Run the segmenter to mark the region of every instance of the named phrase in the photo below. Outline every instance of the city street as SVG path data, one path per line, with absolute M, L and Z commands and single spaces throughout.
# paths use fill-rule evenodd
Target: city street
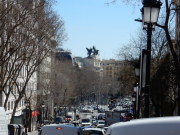
M 97 110 L 93 110 L 93 114 L 92 115 L 98 116 L 100 114 L 104 114 L 105 116 L 105 113 L 98 113 Z M 31 131 L 33 132 L 28 132 L 28 135 L 38 135 L 38 131 Z M 104 110 L 109 111 L 108 105 L 101 105 L 102 109 L 106 109 Z M 122 106 L 116 106 L 118 107 L 114 108 L 115 109 L 121 110 L 126 109 L 128 108 L 122 108 Z M 78 110 L 77 113 L 79 114 Z M 86 106 L 87 108 L 87 105 Z M 113 110 L 112 109 L 112 111 L 113 111 Z M 122 113 L 122 115 L 123 115 L 123 114 Z
M 165 135 L 180 135 L 180 129 L 177 124 L 180 124 L 180 7 L 180 0 L 109 0 L 99 1 L 91 0 L 87 1 L 77 0 L 75 2 L 70 0 L 0 0 L 0 13 L 1 17 L 0 22 L 0 84 L 0 135 L 37 135 L 43 133 L 40 135 L 78 135 L 100 135 L 114 135 L 123 134 L 130 135 L 141 134 L 156 135 L 160 134 Z

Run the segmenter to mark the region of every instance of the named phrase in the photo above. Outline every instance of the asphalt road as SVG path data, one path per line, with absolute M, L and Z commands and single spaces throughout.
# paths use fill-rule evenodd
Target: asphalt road
M 33 132 L 28 132 L 28 135 L 38 135 L 38 131 L 31 131 Z
M 28 135 L 38 135 L 38 131 L 31 131 L 33 132 L 28 132 Z M 98 113 L 97 110 L 94 110 L 93 113 L 93 115 L 98 116 L 100 114 L 106 114 L 104 113 Z M 108 111 L 109 109 L 108 110 L 108 105 L 102 105 L 102 109 L 104 109 Z M 122 106 L 118 106 L 114 109 L 123 110 Z M 77 111 L 77 113 L 78 113 L 78 112 Z
M 93 110 L 93 115 L 98 116 L 100 114 L 104 114 L 105 116 L 105 113 L 98 113 L 97 110 Z M 101 105 L 102 109 L 104 109 L 108 111 L 109 111 L 108 105 Z M 118 106 L 111 111 L 113 111 L 115 109 L 121 110 L 126 109 L 121 107 L 123 106 Z M 77 113 L 79 113 L 78 111 Z M 86 106 L 87 108 L 87 105 Z

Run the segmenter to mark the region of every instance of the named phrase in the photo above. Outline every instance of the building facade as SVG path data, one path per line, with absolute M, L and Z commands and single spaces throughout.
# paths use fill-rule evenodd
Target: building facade
M 122 62 L 117 61 L 114 59 L 104 60 L 104 59 L 100 62 L 102 63 L 103 73 L 104 78 L 111 79 L 117 79 L 118 77 L 118 75 L 120 72 L 122 64 Z

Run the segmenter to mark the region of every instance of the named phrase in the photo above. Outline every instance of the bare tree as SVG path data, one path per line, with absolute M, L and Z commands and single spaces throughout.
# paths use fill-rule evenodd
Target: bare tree
M 35 73 L 38 69 L 39 64 L 50 54 L 57 45 L 56 39 L 62 42 L 58 43 L 62 44 L 66 37 L 64 26 L 64 21 L 58 18 L 56 13 L 52 11 L 50 1 L 37 1 L 35 4 L 33 0 L 25 1 L 18 1 L 11 0 L 13 1 L 1 1 L 1 7 L 0 11 L 1 19 L 1 33 L 0 31 L 1 37 L 0 42 L 1 46 L 0 47 L 1 51 L 0 58 L 1 64 L 0 62 L 1 68 L 1 92 L 3 91 L 6 96 L 4 106 L 5 108 L 10 94 L 14 95 L 16 102 L 15 100 L 12 116 L 14 116 L 17 107 L 19 102 L 23 97 L 27 100 L 31 99 L 34 88 L 28 92 L 27 90 L 27 86 L 30 87 L 30 80 Z M 8 85 L 9 89 L 3 89 L 8 87 Z M 12 123 L 12 117 L 11 120 Z
M 178 1 L 165 0 L 161 2 L 163 2 L 163 5 L 161 9 L 161 12 L 165 12 L 164 13 L 161 17 L 163 20 L 155 25 L 159 27 L 164 31 L 166 38 L 166 39 L 168 43 L 168 47 L 171 53 L 173 60 L 173 65 L 175 69 L 176 73 L 176 78 L 178 82 L 177 84 L 178 86 L 178 93 L 177 100 L 176 100 L 178 104 L 178 115 L 180 115 L 180 88 L 179 90 L 180 84 L 180 74 L 179 59 L 178 61 L 179 55 L 179 40 L 176 41 L 176 45 L 175 48 L 172 41 L 171 32 L 172 32 L 169 28 L 173 25 L 169 24 L 173 21 L 174 16 L 175 18 L 177 13 L 178 16 L 179 14 L 179 6 L 180 6 Z M 124 0 L 125 3 L 129 4 L 129 0 Z M 139 0 L 135 0 L 132 2 L 139 2 Z M 178 30 L 178 25 L 176 25 L 177 29 L 176 27 L 175 30 Z M 112 2 L 116 2 L 116 0 L 115 1 Z M 179 34 L 175 35 L 178 36 L 178 35 Z

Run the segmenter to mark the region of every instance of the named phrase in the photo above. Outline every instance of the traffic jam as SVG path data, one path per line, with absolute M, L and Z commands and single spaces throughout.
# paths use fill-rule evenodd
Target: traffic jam
M 129 111 L 131 104 L 129 100 L 129 102 L 120 102 L 116 103 L 116 101 L 112 99 L 111 98 L 108 105 L 87 105 L 81 104 L 78 108 L 74 109 L 69 109 L 64 116 L 64 112 L 61 114 L 57 116 L 52 120 L 43 120 L 42 124 L 38 126 L 38 134 L 41 135 L 48 135 L 52 134 L 65 135 L 105 135 L 109 127 L 114 124 L 120 122 L 120 123 L 125 122 L 132 120 L 133 116 L 131 115 Z M 129 108 L 126 108 L 125 107 L 130 106 L 129 107 Z M 124 103 L 124 107 L 125 106 L 124 108 L 123 106 Z M 67 107 L 66 110 L 68 110 Z

